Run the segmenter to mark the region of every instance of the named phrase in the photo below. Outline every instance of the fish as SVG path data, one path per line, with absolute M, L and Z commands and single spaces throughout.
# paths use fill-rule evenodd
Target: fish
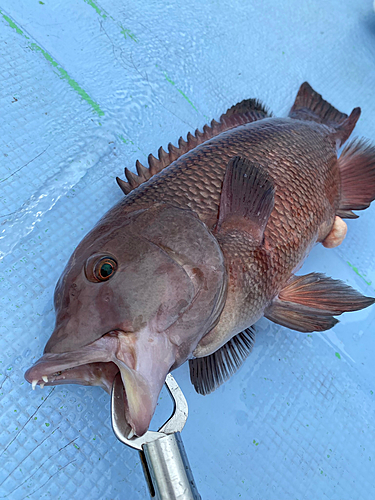
M 365 139 L 354 139 L 338 154 L 339 149 L 349 138 L 362 112 L 358 106 L 348 115 L 335 109 L 306 82 L 301 85 L 288 117 L 274 117 L 258 99 L 247 99 L 233 106 L 216 121 L 178 141 L 178 147 L 169 144 L 168 150 L 159 149 L 157 158 L 150 154 L 147 168 L 137 161 L 135 174 L 125 167 L 126 181 L 116 178 L 125 197 L 106 213 L 75 249 L 56 286 L 54 297 L 56 324 L 42 356 L 24 375 L 32 387 L 65 384 L 97 385 L 110 393 L 114 378 L 120 371 L 124 389 L 124 415 L 133 435 L 142 436 L 148 429 L 167 374 L 188 361 L 191 380 L 198 394 L 208 394 L 229 379 L 250 354 L 255 340 L 254 324 L 263 316 L 280 325 L 301 332 L 325 331 L 337 324 L 337 315 L 371 306 L 375 299 L 361 294 L 343 282 L 320 273 L 296 274 L 313 246 L 320 243 L 329 248 L 341 243 L 346 233 L 345 219 L 358 218 L 354 211 L 366 209 L 375 198 L 375 146 Z

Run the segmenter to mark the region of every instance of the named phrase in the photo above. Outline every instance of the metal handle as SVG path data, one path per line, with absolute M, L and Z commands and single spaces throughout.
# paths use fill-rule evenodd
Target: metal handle
M 148 471 L 154 491 L 150 488 L 151 493 L 153 497 L 158 500 L 202 500 L 196 487 L 192 473 L 182 441 L 180 434 L 181 433 L 177 432 L 172 434 L 166 435 L 152 442 L 142 445 Z

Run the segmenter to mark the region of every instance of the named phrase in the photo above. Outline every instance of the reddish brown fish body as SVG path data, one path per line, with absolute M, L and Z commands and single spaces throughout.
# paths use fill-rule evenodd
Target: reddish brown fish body
M 248 243 L 240 252 L 244 265 L 262 259 L 262 281 L 264 285 L 263 295 L 265 300 L 271 300 L 305 257 L 316 242 L 324 240 L 331 229 L 339 203 L 340 182 L 335 141 L 332 137 L 333 131 L 324 125 L 287 118 L 266 118 L 227 131 L 198 146 L 175 161 L 171 165 L 127 196 L 115 209 L 117 218 L 130 211 L 152 206 L 155 201 L 169 203 L 182 208 L 190 207 L 212 231 L 217 223 L 223 179 L 228 161 L 235 156 L 244 157 L 262 166 L 270 175 L 275 185 L 275 205 L 264 233 L 264 245 L 267 252 L 249 251 Z M 231 253 L 233 243 L 227 243 L 217 236 L 224 251 L 228 247 L 227 254 Z
M 178 148 L 169 145 L 169 153 L 159 149 L 159 159 L 149 157 L 149 169 L 137 163 L 137 175 L 125 169 L 129 183 L 117 180 L 127 196 L 103 217 L 75 250 L 55 290 L 56 326 L 42 357 L 26 374 L 26 379 L 34 384 L 80 383 L 101 386 L 109 391 L 116 372 L 120 370 L 126 393 L 125 415 L 134 432 L 140 436 L 147 430 L 163 383 L 168 372 L 189 359 L 191 379 L 197 391 L 203 394 L 209 393 L 229 377 L 250 353 L 254 339 L 251 326 L 263 315 L 277 323 L 302 332 L 323 331 L 333 327 L 337 321 L 334 316 L 366 307 L 374 302 L 341 282 L 316 273 L 298 277 L 294 275 L 313 246 L 320 241 L 330 247 L 343 240 L 341 217 L 354 218 L 353 210 L 365 209 L 375 198 L 375 148 L 363 141 L 353 142 L 337 158 L 337 148 L 348 139 L 361 112 L 357 107 L 349 116 L 339 113 L 306 83 L 301 87 L 288 118 L 272 118 L 256 100 L 246 100 L 230 109 L 220 119 L 184 141 L 180 139 Z

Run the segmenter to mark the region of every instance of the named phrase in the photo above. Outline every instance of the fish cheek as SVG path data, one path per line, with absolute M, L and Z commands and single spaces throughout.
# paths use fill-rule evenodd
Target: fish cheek
M 96 293 L 94 297 L 88 297 L 86 301 L 89 315 L 94 320 L 92 323 L 92 330 L 98 330 L 103 335 L 113 330 L 133 331 L 131 313 L 123 294 L 124 292 L 119 286 L 119 280 L 112 279 L 106 282 L 93 284 Z M 80 314 L 87 314 L 84 309 Z
M 184 312 L 187 309 L 191 302 L 184 298 L 182 298 L 175 303 L 169 304 L 165 302 L 160 305 L 156 315 L 156 323 L 158 331 L 163 331 L 167 330 L 169 326 L 175 322 Z
M 146 251 L 133 261 L 129 263 L 123 271 L 118 271 L 111 284 L 116 282 L 116 307 L 121 311 L 122 321 L 132 324 L 132 331 L 142 330 L 146 325 L 155 332 L 163 332 L 176 321 L 179 316 L 191 302 L 194 296 L 194 287 L 191 280 L 183 268 L 171 259 L 166 253 L 156 246 L 151 244 Z

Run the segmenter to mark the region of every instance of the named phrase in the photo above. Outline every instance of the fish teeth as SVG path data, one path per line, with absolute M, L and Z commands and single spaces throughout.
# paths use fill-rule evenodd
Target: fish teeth
M 34 379 L 32 382 L 32 389 L 35 390 L 36 386 L 38 383 L 38 379 Z
M 135 433 L 132 428 L 131 429 L 127 438 L 128 440 L 132 439 L 135 435 Z
M 45 384 L 42 382 L 39 384 L 41 389 L 43 389 Z
M 43 377 L 42 375 L 42 380 L 46 383 L 48 383 L 48 376 L 44 375 Z

